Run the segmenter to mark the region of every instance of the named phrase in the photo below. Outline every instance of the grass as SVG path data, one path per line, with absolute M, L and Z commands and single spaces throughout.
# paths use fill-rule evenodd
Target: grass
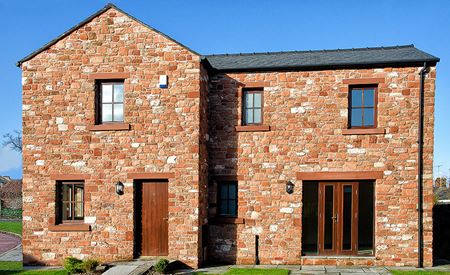
M 10 262 L 6 261 L 2 262 L 0 260 L 0 275 L 7 274 L 28 275 L 67 275 L 68 273 L 64 270 L 31 270 L 25 271 L 24 272 L 23 267 L 21 262 Z
M 232 268 L 223 275 L 288 275 L 289 271 L 288 270 L 280 269 L 255 269 L 235 268 Z M 205 273 L 199 272 L 194 274 L 200 275 Z
M 20 222 L 13 222 L 7 221 L 3 221 L 1 222 L 0 223 L 0 231 L 4 231 L 14 233 L 21 235 L 22 235 L 22 223 Z
M 450 272 L 432 271 L 416 271 L 412 270 L 410 271 L 404 270 L 406 271 L 395 270 L 391 270 L 391 273 L 394 275 L 449 275 L 450 273 Z

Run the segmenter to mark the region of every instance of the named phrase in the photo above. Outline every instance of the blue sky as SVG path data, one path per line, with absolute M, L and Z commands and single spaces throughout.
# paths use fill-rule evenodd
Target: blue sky
M 115 4 L 127 12 L 202 54 L 322 49 L 384 46 L 410 44 L 441 58 L 437 71 L 435 143 L 435 175 L 439 164 L 441 174 L 448 175 L 450 167 L 449 116 L 450 96 L 450 0 L 435 1 L 388 0 L 366 1 L 270 1 L 266 0 L 226 1 L 187 1 L 183 0 L 143 1 L 114 1 Z M 0 36 L 2 40 L 0 47 L 0 79 L 3 87 L 0 93 L 0 135 L 21 128 L 21 70 L 15 66 L 15 62 L 43 45 L 103 7 L 109 1 L 91 0 L 87 1 L 43 0 L 38 1 L 0 0 Z M 21 177 L 21 159 L 18 154 L 2 147 L 0 151 L 0 175 L 9 175 L 16 178 Z

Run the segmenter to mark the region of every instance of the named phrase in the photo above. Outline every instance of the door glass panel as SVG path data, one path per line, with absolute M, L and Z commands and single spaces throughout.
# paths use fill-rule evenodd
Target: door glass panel
M 343 250 L 351 250 L 351 246 L 352 226 L 352 187 L 351 185 L 347 185 L 343 187 L 343 220 L 342 231 L 343 229 L 342 236 L 342 246 Z
M 325 187 L 325 195 L 324 224 L 324 249 L 333 249 L 333 238 L 334 210 L 333 212 L 334 204 L 334 193 L 333 186 L 329 185 L 328 185 L 326 186 Z
M 373 255 L 374 241 L 374 182 L 363 182 L 359 185 L 358 204 L 358 255 Z

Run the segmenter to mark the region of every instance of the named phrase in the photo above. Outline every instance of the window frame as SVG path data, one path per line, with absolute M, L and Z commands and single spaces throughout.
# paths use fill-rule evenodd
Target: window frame
M 57 182 L 56 187 L 56 224 L 77 224 L 84 223 L 85 213 L 85 180 L 62 180 Z M 78 185 L 83 185 L 82 201 L 81 199 L 82 207 L 82 214 L 83 214 L 81 218 L 75 218 L 75 206 L 78 201 L 74 200 L 75 196 L 75 186 L 80 186 Z M 71 215 L 73 219 L 63 219 L 63 213 L 64 209 L 63 208 L 65 203 L 68 203 L 72 205 Z M 64 195 L 63 194 L 64 190 L 64 186 L 72 185 L 71 198 L 74 198 L 66 201 L 63 200 Z
M 96 81 L 96 86 L 95 90 L 96 95 L 95 104 L 95 125 L 121 124 L 125 123 L 125 79 L 100 79 Z M 106 121 L 104 122 L 102 118 L 103 106 L 104 105 L 102 96 L 103 92 L 103 86 L 108 84 L 113 85 L 112 102 L 104 103 L 112 105 L 112 121 Z M 122 84 L 123 88 L 123 97 L 122 102 L 114 102 L 114 85 L 118 84 Z M 123 108 L 123 119 L 120 121 L 114 121 L 114 104 L 122 104 Z
M 348 101 L 348 129 L 374 129 L 378 127 L 378 85 L 370 84 L 363 84 L 361 85 L 353 85 L 349 86 Z M 373 125 L 369 126 L 365 126 L 364 124 L 361 126 L 352 126 L 352 108 L 353 110 L 352 101 L 352 91 L 355 89 L 362 89 L 364 94 L 364 90 L 369 89 L 373 89 L 374 91 L 374 98 L 373 107 L 371 106 L 367 106 L 367 108 L 373 108 L 374 112 L 374 119 L 373 117 L 374 122 Z M 364 104 L 364 96 L 362 96 L 362 103 L 361 107 L 357 107 L 357 108 L 362 110 L 362 123 L 364 123 L 364 110 L 366 106 Z
M 263 125 L 264 121 L 264 89 L 262 88 L 248 88 L 242 90 L 242 125 L 244 126 Z M 261 96 L 261 106 L 260 108 L 250 107 L 252 108 L 247 108 L 246 103 L 246 95 L 248 94 L 260 94 Z M 254 110 L 256 109 L 260 109 L 261 111 L 261 121 L 257 123 L 248 123 L 246 120 L 246 113 L 247 109 L 252 109 L 253 111 L 253 118 L 254 116 Z
M 215 215 L 219 217 L 230 218 L 237 218 L 238 216 L 238 181 L 219 181 L 217 184 L 217 215 Z M 226 200 L 227 202 L 227 210 L 229 210 L 229 205 L 230 201 L 234 201 L 236 211 L 232 214 L 228 213 L 222 213 L 221 202 L 222 200 Z M 229 195 L 229 185 L 233 185 L 233 183 L 236 187 L 235 198 L 230 200 Z M 222 199 L 221 197 L 221 192 L 224 185 L 227 185 L 227 199 Z

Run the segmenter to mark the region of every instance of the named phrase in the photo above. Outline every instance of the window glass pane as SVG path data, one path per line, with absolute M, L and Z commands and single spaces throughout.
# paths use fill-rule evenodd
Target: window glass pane
M 123 104 L 115 104 L 114 107 L 114 121 L 123 121 Z
M 374 126 L 374 109 L 372 108 L 364 108 L 364 126 Z
M 351 98 L 352 107 L 358 107 L 362 106 L 362 90 L 360 89 L 354 89 L 350 92 L 352 93 Z
M 110 84 L 102 84 L 102 102 L 105 103 L 111 103 L 112 101 L 112 85 Z
M 245 122 L 248 124 L 253 123 L 254 119 L 253 118 L 253 109 L 247 109 L 246 112 L 245 118 Z
M 236 189 L 237 185 L 235 184 L 229 184 L 229 199 L 236 199 L 237 197 Z
M 375 105 L 374 102 L 374 96 L 375 92 L 374 89 L 365 89 L 364 92 L 364 106 L 368 106 L 371 107 Z
M 83 203 L 81 202 L 77 202 L 74 204 L 75 210 L 74 208 L 75 212 L 75 218 L 82 218 L 84 217 L 83 208 Z
M 221 188 L 220 199 L 227 199 L 228 197 L 228 186 L 226 184 L 222 184 L 220 190 Z
M 245 106 L 246 108 L 250 108 L 253 107 L 253 94 L 249 93 L 245 93 Z
M 262 95 L 259 93 L 255 93 L 254 96 L 254 107 L 261 107 Z
M 62 184 L 62 200 L 65 201 L 69 201 L 73 198 L 71 198 L 72 192 L 72 185 Z
M 254 109 L 254 123 L 260 123 L 262 122 L 261 117 L 261 109 Z
M 352 109 L 351 112 L 351 126 L 362 126 L 362 109 Z
M 70 220 L 72 219 L 71 212 L 72 208 L 72 204 L 68 202 L 66 203 L 62 203 L 62 219 L 65 220 Z
M 229 201 L 225 200 L 221 200 L 220 203 L 220 208 L 219 206 L 220 212 L 220 214 L 224 215 L 227 214 L 227 202 Z
M 83 189 L 84 189 L 82 185 L 75 185 L 75 197 L 74 201 L 78 202 L 82 202 L 83 200 Z
M 231 215 L 236 215 L 237 213 L 236 204 L 236 200 L 230 200 L 228 206 L 229 207 L 228 210 L 229 208 L 228 214 Z
M 112 104 L 103 104 L 102 107 L 102 122 L 111 122 L 112 120 Z
M 114 87 L 114 102 L 123 102 L 123 84 L 115 84 Z

